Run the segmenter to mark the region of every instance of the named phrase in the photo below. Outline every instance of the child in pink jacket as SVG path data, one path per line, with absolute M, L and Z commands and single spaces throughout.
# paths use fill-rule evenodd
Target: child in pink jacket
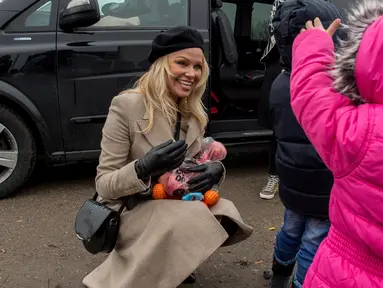
M 349 24 L 345 28 L 347 38 L 334 56 L 334 45 L 331 37 L 339 24 L 334 22 L 326 32 L 319 19 L 315 19 L 314 28 L 311 21 L 306 24 L 307 31 L 303 31 L 295 40 L 293 48 L 293 60 L 291 80 L 291 104 L 296 117 L 310 140 L 328 167 L 334 174 L 334 181 L 329 208 L 331 226 L 328 236 L 322 243 L 306 276 L 303 288 L 346 288 L 353 287 L 374 288 L 383 287 L 383 15 L 383 0 L 360 0 L 349 13 Z

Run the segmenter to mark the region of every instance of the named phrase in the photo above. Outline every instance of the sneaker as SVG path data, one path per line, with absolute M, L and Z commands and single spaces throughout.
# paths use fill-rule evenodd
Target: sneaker
M 267 184 L 265 185 L 260 193 L 260 198 L 269 200 L 274 198 L 276 191 L 277 193 L 279 180 L 278 176 L 274 175 L 269 175 L 268 178 Z

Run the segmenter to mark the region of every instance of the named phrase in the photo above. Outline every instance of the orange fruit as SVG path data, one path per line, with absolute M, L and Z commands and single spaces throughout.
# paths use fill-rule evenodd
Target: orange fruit
M 211 206 L 215 205 L 218 201 L 220 197 L 218 192 L 214 190 L 208 190 L 204 195 L 204 202 L 205 202 L 210 206 Z
M 154 185 L 152 193 L 152 197 L 155 199 L 166 199 L 167 195 L 165 190 L 165 186 L 163 184 L 159 183 L 158 183 Z

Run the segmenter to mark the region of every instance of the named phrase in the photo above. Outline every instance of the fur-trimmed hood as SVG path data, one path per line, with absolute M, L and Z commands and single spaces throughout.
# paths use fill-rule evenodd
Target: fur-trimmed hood
M 336 53 L 336 62 L 332 73 L 334 80 L 334 87 L 341 93 L 349 98 L 357 104 L 366 102 L 373 103 L 383 103 L 383 67 L 382 63 L 383 55 L 383 0 L 359 0 L 349 11 L 346 24 L 341 28 L 346 34 L 346 39 L 341 41 Z

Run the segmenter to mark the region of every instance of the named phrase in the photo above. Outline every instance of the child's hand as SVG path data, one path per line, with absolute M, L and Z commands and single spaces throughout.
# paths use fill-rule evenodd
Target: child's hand
M 341 20 L 339 19 L 334 20 L 327 30 L 324 28 L 319 18 L 318 17 L 314 19 L 314 24 L 311 20 L 306 22 L 306 29 L 301 29 L 301 33 L 307 30 L 312 29 L 318 29 L 320 30 L 328 33 L 330 37 L 334 37 L 333 36 L 338 28 L 341 26 Z

